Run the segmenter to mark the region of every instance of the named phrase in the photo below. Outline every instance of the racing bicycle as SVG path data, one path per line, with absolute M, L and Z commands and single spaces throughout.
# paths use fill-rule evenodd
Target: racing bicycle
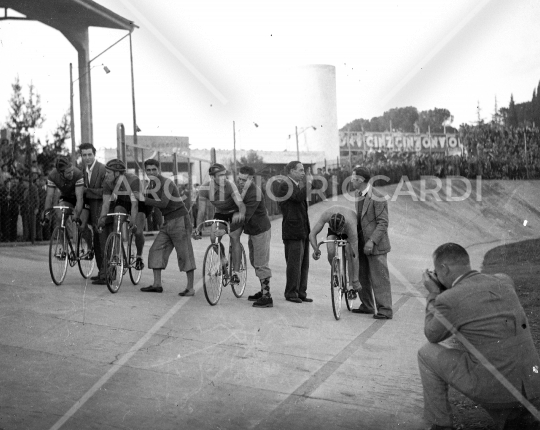
M 337 239 L 326 239 L 317 244 L 317 250 L 324 243 L 334 243 L 336 252 L 331 264 L 331 277 L 330 282 L 332 305 L 333 313 L 336 320 L 340 320 L 341 314 L 342 299 L 345 297 L 346 307 L 351 312 L 353 308 L 352 300 L 354 290 L 347 287 L 348 283 L 348 273 L 346 253 L 347 240 L 335 238 Z
M 230 224 L 226 221 L 215 219 L 212 219 L 202 222 L 195 231 L 200 232 L 203 226 L 209 224 L 214 229 L 214 233 L 210 238 L 211 243 L 206 250 L 203 262 L 203 285 L 205 296 L 209 304 L 213 306 L 217 304 L 221 296 L 223 287 L 231 285 L 234 294 L 238 299 L 242 296 L 245 290 L 247 275 L 246 253 L 241 243 L 241 260 L 238 274 L 240 281 L 239 283 L 230 282 L 233 274 L 232 253 L 232 241 L 229 241 L 228 259 L 225 260 L 225 251 L 221 241 L 222 236 L 230 233 Z M 222 224 L 226 230 L 215 228 Z M 224 262 L 224 261 L 230 262 L 230 264 Z
M 95 263 L 93 245 L 93 232 L 91 228 L 87 227 L 83 233 L 79 231 L 80 220 L 77 223 L 77 227 L 72 229 L 75 237 L 72 243 L 71 233 L 66 225 L 67 220 L 73 213 L 73 208 L 66 206 L 53 206 L 53 209 L 61 210 L 61 220 L 60 225 L 55 227 L 51 236 L 49 248 L 49 269 L 52 280 L 56 285 L 60 285 L 64 281 L 67 271 L 67 266 L 73 267 L 78 263 L 79 270 L 84 279 L 88 279 L 94 268 Z M 77 243 L 74 249 L 73 242 Z
M 130 215 L 122 212 L 107 213 L 107 216 L 113 216 L 113 230 L 108 236 L 105 247 L 104 258 L 104 262 L 106 269 L 105 273 L 107 286 L 111 293 L 117 293 L 121 285 L 124 275 L 129 271 L 130 278 L 133 284 L 137 285 L 141 279 L 142 269 L 138 270 L 136 267 L 136 256 L 135 237 L 136 225 L 132 228 L 128 227 L 127 237 L 122 226 L 125 223 L 129 223 L 130 219 Z M 127 252 L 125 246 L 127 241 Z

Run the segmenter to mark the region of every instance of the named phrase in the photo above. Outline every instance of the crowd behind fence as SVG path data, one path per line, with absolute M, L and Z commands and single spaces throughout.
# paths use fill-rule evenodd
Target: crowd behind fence
M 460 140 L 463 145 L 463 154 L 450 156 L 442 154 L 437 154 L 394 152 L 374 152 L 353 158 L 350 167 L 348 158 L 341 158 L 342 166 L 328 165 L 314 173 L 315 189 L 322 183 L 328 184 L 322 194 L 318 192 L 312 194 L 310 205 L 337 194 L 341 194 L 343 182 L 351 173 L 351 167 L 358 165 L 368 168 L 372 175 L 384 175 L 390 179 L 374 185 L 386 185 L 399 182 L 403 176 L 407 176 L 410 181 L 417 180 L 424 176 L 435 176 L 442 178 L 449 176 L 461 176 L 473 179 L 480 175 L 484 179 L 503 179 L 516 180 L 540 178 L 540 131 L 537 127 L 517 128 L 503 128 L 495 124 L 487 124 L 478 126 L 465 126 L 460 129 Z M 0 178 L 0 242 L 21 242 L 48 241 L 54 226 L 54 216 L 51 222 L 42 226 L 40 222 L 44 207 L 46 192 L 46 175 L 37 170 L 29 175 L 20 174 L 16 171 L 6 169 L 4 164 Z M 178 180 L 177 185 L 185 198 L 194 224 L 197 210 L 197 193 L 195 185 L 187 181 Z M 278 203 L 267 194 L 267 184 L 271 177 L 263 177 L 260 181 L 269 215 L 274 216 L 280 214 Z M 137 161 L 137 169 L 142 178 L 142 161 L 151 154 L 142 150 L 137 154 L 128 155 L 128 163 Z M 161 222 L 158 211 L 148 219 L 148 230 L 152 231 L 157 229 Z M 162 158 L 162 167 L 166 176 L 175 175 L 175 170 Z M 206 219 L 213 217 L 213 205 L 208 205 Z M 54 201 L 56 205 L 59 196 L 57 191 Z

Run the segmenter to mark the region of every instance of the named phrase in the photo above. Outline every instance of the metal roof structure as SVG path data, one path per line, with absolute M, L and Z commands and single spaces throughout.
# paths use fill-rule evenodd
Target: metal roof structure
M 131 33 L 137 27 L 133 22 L 90 0 L 0 0 L 0 9 L 4 9 L 4 13 L 0 17 L 0 21 L 7 20 L 38 21 L 59 31 L 68 39 L 78 52 L 78 65 L 79 75 L 77 79 L 71 81 L 71 85 L 78 80 L 79 85 L 81 122 L 81 141 L 93 143 L 92 120 L 92 113 L 90 63 L 94 60 L 89 58 L 89 27 L 99 27 L 113 29 L 125 30 L 129 32 L 125 37 L 130 36 L 130 57 L 131 55 Z M 12 10 L 25 16 L 8 14 L 8 10 Z M 72 140 L 72 150 L 75 146 L 75 136 Z M 132 95 L 134 93 L 132 78 Z M 135 110 L 133 114 L 135 124 Z M 72 135 L 74 129 L 72 121 Z M 73 98 L 73 90 L 70 94 Z
M 5 9 L 11 9 L 25 15 L 26 18 L 12 17 L 7 17 L 7 19 L 12 19 L 33 20 L 41 22 L 62 32 L 67 29 L 72 29 L 84 27 L 101 27 L 115 29 L 121 29 L 132 31 L 137 26 L 131 21 L 126 19 L 91 0 L 0 0 L 0 8 Z M 5 19 L 7 14 L 3 17 L 0 16 L 0 20 Z

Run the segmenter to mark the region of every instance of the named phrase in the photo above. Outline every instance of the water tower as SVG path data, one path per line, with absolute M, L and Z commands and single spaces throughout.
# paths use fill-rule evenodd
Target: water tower
M 336 74 L 334 65 L 320 65 L 316 64 L 298 67 L 295 74 L 296 100 L 297 115 L 295 115 L 299 134 L 298 139 L 300 151 L 325 151 L 327 163 L 335 163 L 339 155 L 339 137 L 337 121 Z M 317 128 L 313 130 L 312 126 Z

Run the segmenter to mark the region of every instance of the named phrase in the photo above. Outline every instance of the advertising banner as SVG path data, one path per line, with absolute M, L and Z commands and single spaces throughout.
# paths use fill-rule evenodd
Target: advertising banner
M 341 155 L 348 154 L 349 149 L 352 151 L 378 151 L 389 152 L 393 151 L 410 152 L 440 152 L 450 154 L 462 149 L 457 134 L 424 134 L 385 132 L 340 132 L 340 149 Z

